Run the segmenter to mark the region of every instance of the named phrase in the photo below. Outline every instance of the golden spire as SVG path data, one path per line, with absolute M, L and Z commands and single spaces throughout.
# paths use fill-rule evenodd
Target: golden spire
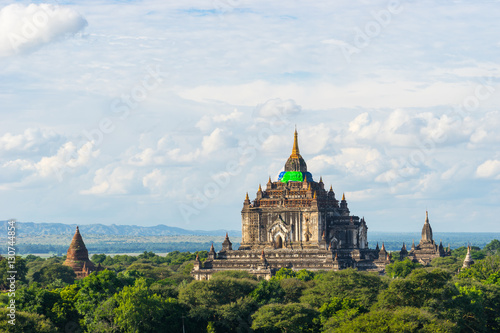
M 295 157 L 298 158 L 300 154 L 298 144 L 298 136 L 296 128 L 295 131 L 294 136 L 294 140 L 293 147 L 291 157 Z
M 316 199 L 316 191 L 314 191 L 313 194 L 313 199 Z
M 248 191 L 246 194 L 246 196 L 245 200 L 248 201 L 250 200 L 248 195 Z
M 345 194 L 343 192 L 342 201 L 345 201 Z
M 259 184 L 259 188 L 258 191 L 261 192 L 262 192 L 261 185 L 262 184 Z
M 332 184 L 330 187 L 330 191 L 332 192 L 333 191 Z
M 269 176 L 268 184 L 269 183 L 273 182 L 271 181 L 271 177 Z

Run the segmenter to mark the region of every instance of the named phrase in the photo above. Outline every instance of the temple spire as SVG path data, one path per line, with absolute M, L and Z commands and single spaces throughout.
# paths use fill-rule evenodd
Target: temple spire
M 299 147 L 298 146 L 298 134 L 296 129 L 295 128 L 294 137 L 294 141 L 293 145 L 291 158 L 292 157 L 298 158 L 300 155 Z
M 428 211 L 426 211 L 426 217 L 424 225 L 422 229 L 422 232 L 421 243 L 432 243 L 433 241 L 432 229 L 430 225 L 428 215 Z
M 342 197 L 342 201 L 345 201 L 345 194 L 343 193 Z
M 284 171 L 287 172 L 291 171 L 296 172 L 300 172 L 304 173 L 307 172 L 307 167 L 306 163 L 300 154 L 298 143 L 298 134 L 296 129 L 295 128 L 294 136 L 294 140 L 293 145 L 292 152 L 290 156 L 285 164 Z

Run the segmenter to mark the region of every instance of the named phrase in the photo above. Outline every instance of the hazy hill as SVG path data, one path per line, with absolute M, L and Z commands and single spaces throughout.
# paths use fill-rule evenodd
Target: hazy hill
M 123 236 L 177 236 L 188 235 L 203 236 L 218 236 L 225 235 L 226 231 L 231 235 L 237 237 L 241 237 L 241 231 L 237 230 L 189 230 L 165 225 L 149 226 L 151 227 L 132 225 L 116 225 L 91 224 L 87 225 L 78 225 L 82 234 L 87 234 Z M 18 237 L 31 236 L 56 235 L 74 235 L 77 224 L 50 223 L 16 222 Z M 7 221 L 0 221 L 2 228 L 6 231 Z
M 80 225 L 80 230 L 90 253 L 127 253 L 148 251 L 159 252 L 208 250 L 213 241 L 216 250 L 220 249 L 226 230 L 191 230 L 163 225 L 149 227 L 133 225 L 115 225 L 92 224 L 88 225 Z M 76 229 L 76 224 L 48 223 L 16 222 L 17 230 L 16 234 L 19 253 L 50 253 L 65 254 Z M 482 248 L 493 239 L 500 239 L 500 233 L 448 233 L 434 232 L 434 239 L 438 245 L 441 240 L 445 248 L 449 244 L 452 249 L 471 244 Z M 420 231 L 416 230 L 415 232 L 398 233 L 394 232 L 368 232 L 369 248 L 375 248 L 378 242 L 380 247 L 384 242 L 387 251 L 399 251 L 404 241 L 409 250 L 413 239 L 417 245 L 421 236 Z M 241 230 L 228 230 L 230 238 L 233 243 L 233 248 L 237 249 L 241 240 Z M 6 243 L 7 231 L 7 221 L 0 221 L 0 224 L 5 232 L 0 234 L 0 241 Z

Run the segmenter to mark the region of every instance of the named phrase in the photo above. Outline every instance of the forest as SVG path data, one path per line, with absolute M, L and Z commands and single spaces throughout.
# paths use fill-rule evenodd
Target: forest
M 203 261 L 207 256 L 206 250 L 194 253 L 175 251 L 161 257 L 152 252 L 145 252 L 137 256 L 96 254 L 90 259 L 108 269 L 76 281 L 73 270 L 63 265 L 64 257 L 41 258 L 34 255 L 16 258 L 15 325 L 9 323 L 8 311 L 9 293 L 7 260 L 0 261 L 1 290 L 0 332 L 62 332 L 66 333 L 95 332 L 194 332 L 288 332 L 500 332 L 500 241 L 494 239 L 483 248 L 473 247 L 471 252 L 475 262 L 469 269 L 461 269 L 467 248 L 463 247 L 452 251 L 452 256 L 434 259 L 427 268 L 407 260 L 396 260 L 387 266 L 385 275 L 348 269 L 339 271 L 298 271 L 282 268 L 269 280 L 259 280 L 244 271 L 226 271 L 215 274 L 209 281 L 194 281 L 190 274 L 196 254 Z M 393 259 L 399 255 L 393 252 Z

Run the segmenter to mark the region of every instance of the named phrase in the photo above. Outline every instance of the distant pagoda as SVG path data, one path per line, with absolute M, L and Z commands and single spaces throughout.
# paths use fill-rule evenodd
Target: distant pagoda
M 418 262 L 424 265 L 428 265 L 434 258 L 440 257 L 451 256 L 451 250 L 449 246 L 447 250 L 443 246 L 441 241 L 438 247 L 433 238 L 432 229 L 429 222 L 428 212 L 426 210 L 426 216 L 424 224 L 422 230 L 420 243 L 416 247 L 413 241 L 413 243 L 410 252 L 408 252 L 404 243 L 400 253 L 401 259 L 407 257 L 414 262 Z
M 93 272 L 102 270 L 100 264 L 96 267 L 89 259 L 88 255 L 88 251 L 77 226 L 76 231 L 73 238 L 69 248 L 67 252 L 67 257 L 63 264 L 64 265 L 70 267 L 75 271 L 77 278 L 83 278 L 89 275 Z
M 462 268 L 470 268 L 471 265 L 474 264 L 474 260 L 472 259 L 471 252 L 471 248 L 470 243 L 467 247 L 467 253 L 465 258 L 463 264 Z

